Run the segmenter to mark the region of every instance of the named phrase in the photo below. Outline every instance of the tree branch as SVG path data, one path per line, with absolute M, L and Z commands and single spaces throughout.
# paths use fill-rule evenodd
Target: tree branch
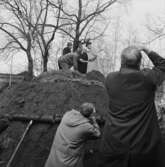
M 111 0 L 105 3 L 100 6 L 99 7 L 99 3 L 97 6 L 94 12 L 92 12 L 82 19 L 81 22 L 85 21 L 86 20 L 91 17 L 93 17 L 93 14 L 95 16 L 101 14 L 102 13 L 109 7 L 118 0 Z
M 20 47 L 20 48 L 26 52 L 26 50 L 23 45 L 19 42 L 15 36 L 13 36 L 13 34 L 6 30 L 1 27 L 0 26 L 0 30 L 1 30 L 7 34 L 13 39 L 15 40 Z

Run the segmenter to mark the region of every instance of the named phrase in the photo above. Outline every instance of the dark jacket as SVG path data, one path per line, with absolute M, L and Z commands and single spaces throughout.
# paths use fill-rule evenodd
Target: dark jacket
M 86 62 L 81 62 L 80 59 L 87 61 L 88 61 L 88 54 L 85 52 L 84 52 L 81 54 L 80 55 L 78 58 L 78 70 L 79 72 L 84 74 L 88 72 L 87 71 L 88 63 Z
M 71 53 L 71 49 L 69 47 L 65 47 L 63 50 L 63 55 L 65 55 L 69 53 Z
M 101 152 L 109 158 L 109 165 L 112 165 L 115 159 L 121 160 L 121 156 L 123 159 L 123 161 L 113 166 L 114 167 L 120 166 L 121 167 L 127 167 L 129 163 L 135 165 L 129 166 L 132 167 L 137 166 L 132 157 L 136 157 L 135 161 L 139 163 L 140 167 L 146 164 L 151 164 L 151 167 L 159 167 L 158 163 L 156 166 L 152 163 L 152 160 L 156 160 L 156 156 L 152 158 L 151 154 L 154 155 L 155 151 L 154 151 L 160 142 L 161 137 L 156 112 L 154 101 L 156 89 L 157 85 L 161 84 L 165 78 L 165 60 L 156 53 L 151 51 L 148 56 L 154 65 L 153 69 L 138 70 L 126 68 L 121 68 L 120 71 L 111 73 L 107 76 L 106 81 L 106 86 L 109 96 L 109 105 L 110 111 L 108 114 L 107 121 L 104 129 L 104 133 L 101 145 Z M 137 160 L 140 156 L 141 159 Z M 143 161 L 145 158 L 146 162 Z M 142 164 L 140 164 L 141 160 Z

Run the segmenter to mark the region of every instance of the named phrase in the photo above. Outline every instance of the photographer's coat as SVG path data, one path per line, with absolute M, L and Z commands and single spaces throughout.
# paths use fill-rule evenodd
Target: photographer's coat
M 84 146 L 86 141 L 91 138 L 95 136 L 97 136 L 97 131 L 95 127 L 91 124 L 89 119 L 83 116 L 80 112 L 75 110 L 71 110 L 71 111 L 66 112 L 62 119 L 62 120 L 56 132 L 50 152 L 49 156 L 45 165 L 45 167 L 83 167 L 83 163 L 82 163 L 84 152 Z

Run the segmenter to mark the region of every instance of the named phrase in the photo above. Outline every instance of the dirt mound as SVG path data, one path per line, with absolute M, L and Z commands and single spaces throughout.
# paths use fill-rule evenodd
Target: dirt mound
M 88 73 L 87 72 L 86 78 L 90 80 L 94 80 L 99 81 L 103 83 L 105 83 L 105 78 L 103 74 L 98 71 L 92 71 Z
M 44 73 L 30 82 L 25 81 L 9 89 L 7 88 L 1 92 L 0 97 L 0 115 L 8 114 L 12 116 L 19 114 L 29 116 L 51 116 L 55 118 L 60 115 L 61 116 L 68 110 L 74 108 L 78 108 L 81 103 L 86 101 L 94 103 L 99 114 L 103 116 L 109 111 L 108 106 L 108 96 L 105 89 L 104 85 L 105 79 L 101 73 L 97 71 L 93 71 L 89 73 L 85 76 L 69 71 L 70 72 L 57 71 L 53 71 L 49 73 Z M 53 138 L 59 123 L 53 124 L 49 124 L 38 122 L 34 122 L 25 137 L 12 162 L 11 167 L 43 167 L 49 153 Z M 5 167 L 9 160 L 28 125 L 30 121 L 9 121 L 9 125 L 7 127 L 8 121 L 0 118 L 0 166 Z M 89 141 L 86 149 L 85 160 L 84 162 L 86 167 L 96 166 L 98 157 L 98 148 L 100 140 Z M 163 133 L 165 128 L 163 123 L 161 126 Z M 2 121 L 4 126 L 1 126 Z
M 78 108 L 81 103 L 86 101 L 94 103 L 99 114 L 103 116 L 108 112 L 108 97 L 104 85 L 104 78 L 102 74 L 97 72 L 93 72 L 86 77 L 84 76 L 79 76 L 73 72 L 69 72 L 55 71 L 57 72 L 45 73 L 34 80 L 30 82 L 25 81 L 19 84 L 14 86 L 13 88 L 4 90 L 2 94 L 0 94 L 0 115 L 7 114 L 13 115 L 17 114 L 28 115 L 37 115 L 42 117 L 44 115 L 53 116 L 62 115 L 68 110 L 74 108 Z M 49 152 L 53 138 L 55 132 L 58 124 L 42 124 L 39 122 L 34 122 L 34 123 L 29 130 L 14 159 L 11 166 L 14 167 L 42 167 L 44 164 Z M 0 133 L 0 166 L 5 167 L 29 122 L 11 121 L 7 129 Z M 97 156 L 98 144 L 99 140 L 95 141 L 92 141 L 88 143 L 87 151 L 86 155 L 85 166 L 95 166 L 96 161 L 94 160 Z M 91 155 L 91 149 L 95 151 Z

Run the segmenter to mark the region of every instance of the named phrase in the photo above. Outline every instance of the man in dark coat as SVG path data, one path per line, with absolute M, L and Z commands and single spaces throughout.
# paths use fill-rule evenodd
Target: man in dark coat
M 89 58 L 88 56 L 88 52 L 90 52 L 92 43 L 89 41 L 86 43 L 86 49 L 85 47 L 81 55 L 79 56 L 78 61 L 78 71 L 83 74 L 86 74 L 87 73 L 88 63 L 90 62 L 94 62 L 92 61 L 96 60 L 97 56 L 98 55 L 94 54 L 93 53 L 92 58 Z
M 72 45 L 72 43 L 70 42 L 68 42 L 67 45 L 63 50 L 63 55 L 65 55 L 69 53 L 71 53 Z
M 163 146 L 161 140 L 161 136 L 156 113 L 155 105 L 154 103 L 155 93 L 157 86 L 161 84 L 165 78 L 165 59 L 161 57 L 156 53 L 145 48 L 138 48 L 132 46 L 124 49 L 121 55 L 121 67 L 120 71 L 111 73 L 107 76 L 106 81 L 106 86 L 109 96 L 109 104 L 110 112 L 108 113 L 100 148 L 102 158 L 101 161 L 100 167 L 164 167 L 165 165 L 161 157 L 163 154 Z M 145 53 L 152 62 L 154 66 L 152 69 L 148 69 L 140 70 L 141 57 L 142 57 L 141 50 Z

